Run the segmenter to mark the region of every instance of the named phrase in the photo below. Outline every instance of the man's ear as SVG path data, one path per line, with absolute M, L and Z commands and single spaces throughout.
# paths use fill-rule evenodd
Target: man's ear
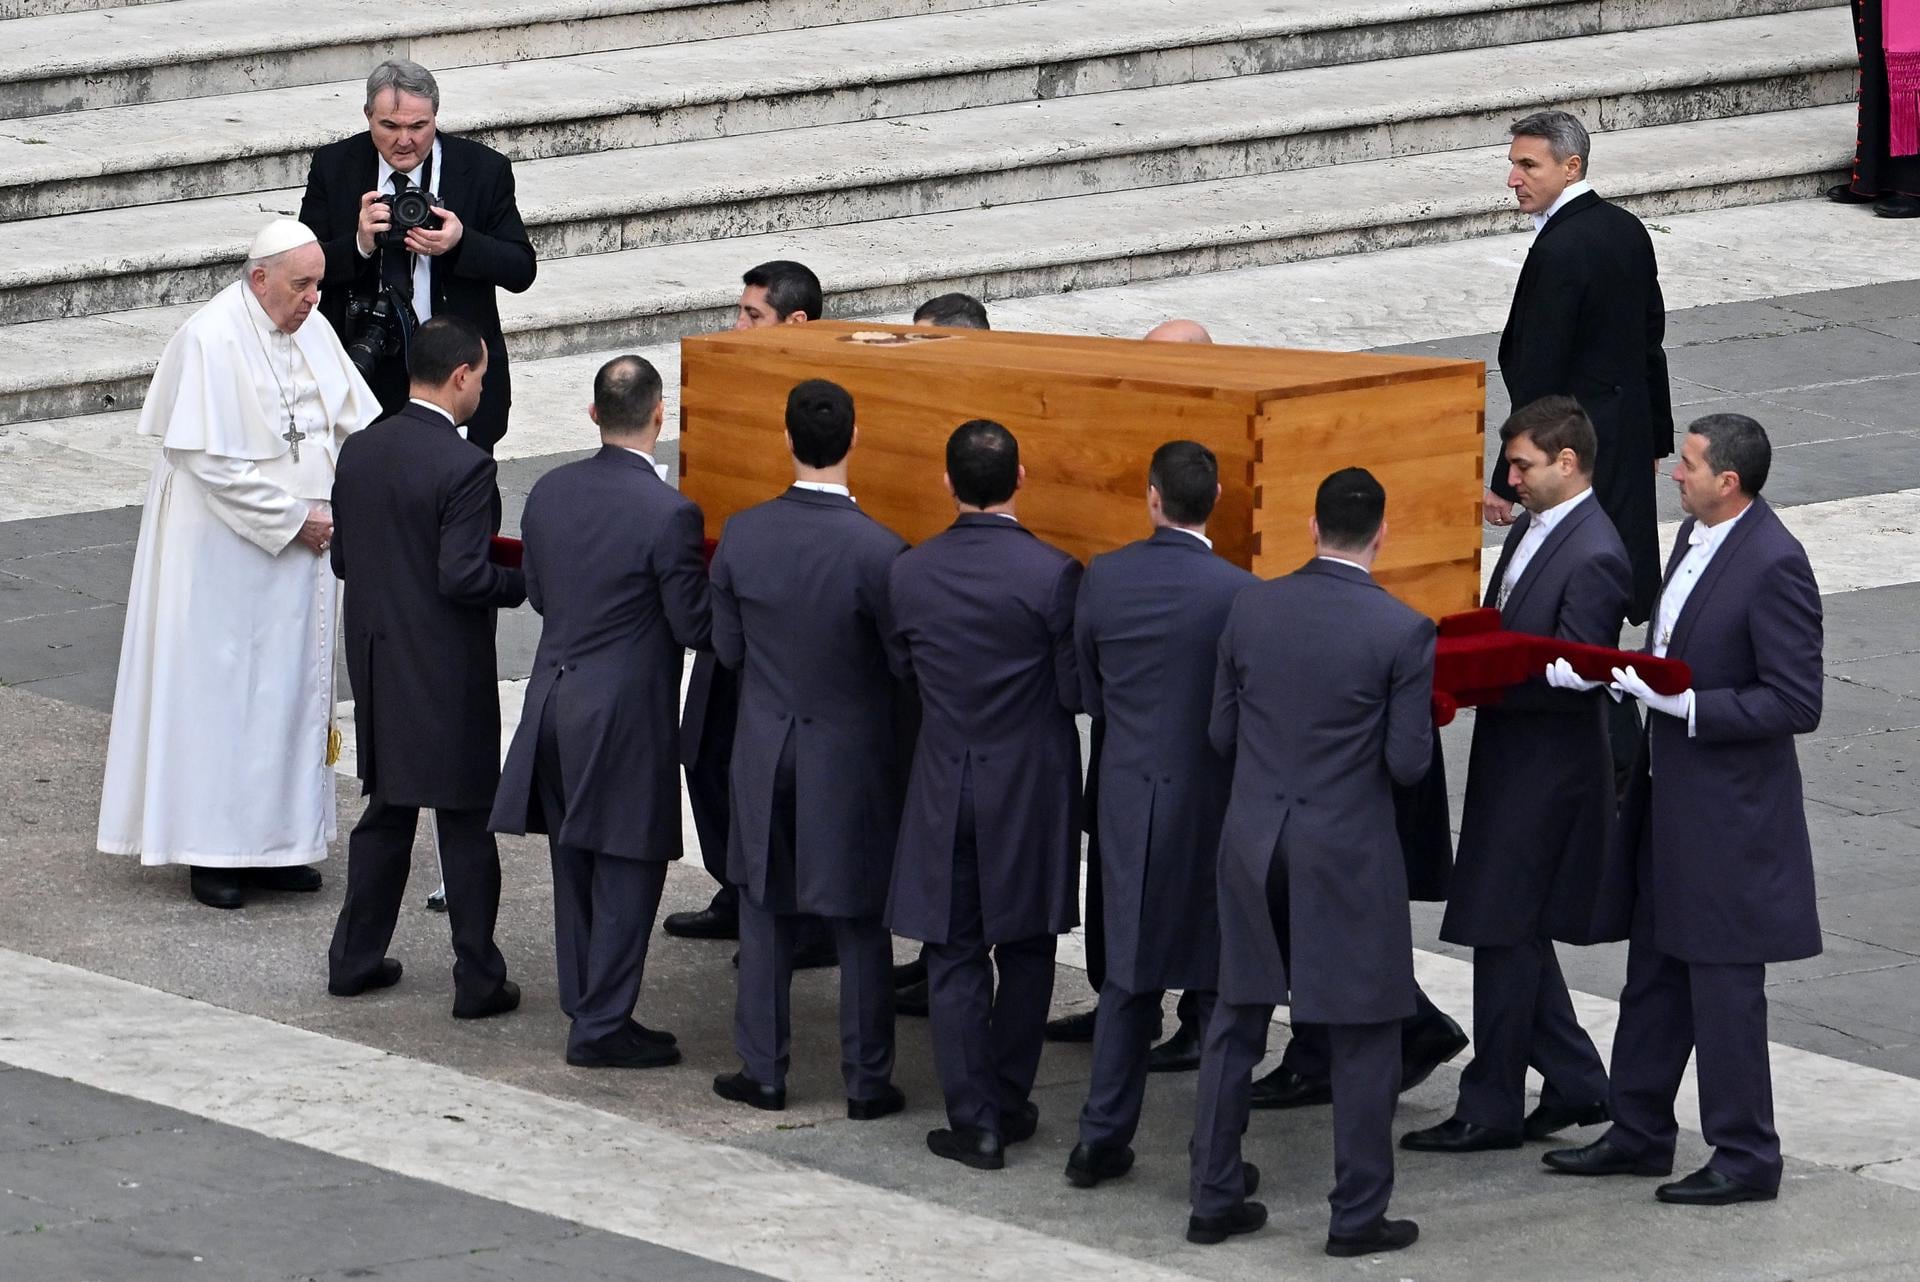
M 596 405 L 590 403 L 587 410 L 590 421 L 599 426 L 600 421 Z
M 803 309 L 797 309 L 783 318 L 781 324 L 803 324 L 808 322 L 811 318 Z
M 944 487 L 949 496 L 957 499 L 957 495 L 949 474 L 943 470 L 942 477 Z
M 1016 485 L 1016 491 L 1023 488 L 1027 475 L 1024 463 L 1017 466 Z

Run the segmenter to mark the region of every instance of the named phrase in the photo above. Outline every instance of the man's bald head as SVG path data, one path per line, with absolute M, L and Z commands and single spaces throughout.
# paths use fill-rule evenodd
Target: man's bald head
M 1197 322 L 1189 319 L 1171 319 L 1156 325 L 1144 337 L 1144 341 L 1199 344 L 1211 344 L 1213 340 L 1207 330 Z
M 663 386 L 661 376 L 650 362 L 636 355 L 622 355 L 601 366 L 594 381 L 594 399 L 590 415 L 600 429 L 604 442 L 650 450 L 663 424 Z

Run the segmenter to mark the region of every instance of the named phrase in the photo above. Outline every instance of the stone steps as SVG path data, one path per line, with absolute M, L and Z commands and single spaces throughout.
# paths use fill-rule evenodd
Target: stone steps
M 594 153 L 670 142 L 945 111 L 1397 58 L 1836 6 L 1832 0 L 1213 0 L 1203 8 L 1159 0 L 1039 0 L 974 11 L 888 18 L 815 28 L 449 69 L 442 78 L 444 127 L 479 138 L 519 159 Z M 282 188 L 302 183 L 312 148 L 359 128 L 363 70 L 364 56 L 350 79 L 0 121 L 0 221 Z M 1556 69 L 1516 66 L 1508 73 L 1518 84 L 1553 75 Z M 94 15 L 22 20 L 19 29 Z
M 1607 131 L 1845 102 L 1852 92 L 1852 59 L 1840 10 L 1816 10 L 1532 45 L 1417 56 L 1381 63 L 1361 79 L 1348 68 L 1319 68 L 1133 91 L 527 161 L 517 169 L 521 209 L 543 261 L 662 245 L 1271 173 L 1497 142 L 1511 118 L 1547 98 Z M 297 211 L 300 189 L 172 203 L 160 219 L 149 206 L 11 223 L 0 251 L 0 323 L 7 324 L 203 300 L 229 281 L 263 215 Z M 1550 83 L 1515 83 L 1507 73 L 1515 62 L 1568 67 Z
M 519 362 L 660 343 L 727 323 L 743 268 L 770 257 L 796 257 L 812 265 L 829 287 L 829 315 L 898 314 L 934 292 L 957 287 L 991 299 L 1111 285 L 1509 231 L 1521 225 L 1504 188 L 1504 144 L 1235 178 L 576 257 L 545 263 L 536 289 L 500 300 L 509 341 Z M 1645 216 L 1813 195 L 1851 158 L 1852 110 L 1842 105 L 1629 129 L 1595 138 L 1594 179 L 1605 193 Z M 160 349 L 192 309 L 180 306 L 14 325 L 0 354 L 0 424 L 135 406 Z
M 357 79 L 382 58 L 402 55 L 438 69 L 537 59 L 1021 3 L 1017 0 L 592 0 L 256 0 L 171 0 L 167 3 L 60 13 L 8 30 L 11 41 L 0 50 L 0 119 Z M 306 43 L 289 45 L 289 31 L 300 31 Z

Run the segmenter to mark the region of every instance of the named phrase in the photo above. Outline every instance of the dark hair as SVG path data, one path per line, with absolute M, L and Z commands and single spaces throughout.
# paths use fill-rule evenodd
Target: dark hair
M 465 319 L 450 315 L 436 315 L 415 331 L 408 346 L 407 359 L 410 382 L 418 387 L 443 388 L 461 366 L 480 366 L 486 355 L 485 342 L 479 330 Z
M 1160 493 L 1163 513 L 1175 524 L 1190 526 L 1203 524 L 1211 514 L 1217 497 L 1218 467 L 1215 454 L 1202 444 L 1187 439 L 1163 443 L 1154 451 L 1149 468 L 1149 484 Z
M 982 508 L 993 506 L 1011 498 L 1017 488 L 1019 465 L 1017 441 L 1004 426 L 991 420 L 977 419 L 962 424 L 950 435 L 946 448 L 946 470 L 957 499 L 968 506 Z
M 596 421 L 604 434 L 626 435 L 643 431 L 650 425 L 651 417 L 662 396 L 662 379 L 653 365 L 641 356 L 629 354 L 616 357 L 602 366 L 596 375 L 593 388 Z
M 1363 468 L 1351 467 L 1334 472 L 1321 483 L 1316 494 L 1315 511 L 1321 543 L 1330 548 L 1349 551 L 1363 549 L 1379 531 L 1383 522 L 1386 497 L 1384 489 L 1369 471 Z
M 765 290 L 768 304 L 782 322 L 795 312 L 804 312 L 810 321 L 822 318 L 824 306 L 822 288 L 817 275 L 803 264 L 787 260 L 775 260 L 758 265 L 744 274 L 743 285 L 760 287 Z
M 912 315 L 915 324 L 923 323 L 944 327 L 991 330 L 988 315 L 983 303 L 978 299 L 965 293 L 951 292 L 934 297 L 921 304 Z
M 800 463 L 813 468 L 830 467 L 844 459 L 851 445 L 855 423 L 854 401 L 846 390 L 833 382 L 816 379 L 800 383 L 791 390 L 787 401 L 785 421 L 794 456 Z
M 1556 395 L 1535 400 L 1512 413 L 1499 430 L 1503 445 L 1524 435 L 1552 461 L 1564 450 L 1573 449 L 1580 474 L 1590 476 L 1593 472 L 1597 455 L 1597 436 L 1589 416 L 1573 397 Z
M 1706 441 L 1705 460 L 1714 473 L 1733 472 L 1738 476 L 1742 492 L 1751 497 L 1761 493 L 1770 472 L 1771 445 L 1764 428 L 1753 418 L 1738 414 L 1711 414 L 1695 420 L 1687 426 L 1689 434 L 1702 436 Z

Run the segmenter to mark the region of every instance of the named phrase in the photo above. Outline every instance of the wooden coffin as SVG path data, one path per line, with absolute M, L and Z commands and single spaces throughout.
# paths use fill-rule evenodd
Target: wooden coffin
M 942 486 L 945 441 L 955 426 L 973 417 L 999 420 L 1017 437 L 1027 476 L 1018 515 L 1036 534 L 1084 559 L 1149 534 L 1145 502 L 1147 465 L 1155 447 L 1181 437 L 1205 443 L 1219 456 L 1224 493 L 1208 529 L 1220 554 L 1268 578 L 1293 570 L 1312 553 L 1308 525 L 1315 489 L 1333 469 L 1367 466 L 1387 490 L 1388 539 L 1376 571 L 1381 582 L 1409 604 L 1437 618 L 1478 605 L 1486 368 L 1481 362 L 1027 333 L 920 329 L 863 322 L 820 322 L 692 337 L 682 340 L 681 488 L 704 509 L 708 537 L 717 538 L 728 515 L 780 493 L 793 478 L 783 435 L 785 398 L 794 383 L 817 376 L 838 382 L 854 396 L 859 436 L 851 467 L 852 488 L 865 510 L 913 542 L 948 526 L 954 509 Z

